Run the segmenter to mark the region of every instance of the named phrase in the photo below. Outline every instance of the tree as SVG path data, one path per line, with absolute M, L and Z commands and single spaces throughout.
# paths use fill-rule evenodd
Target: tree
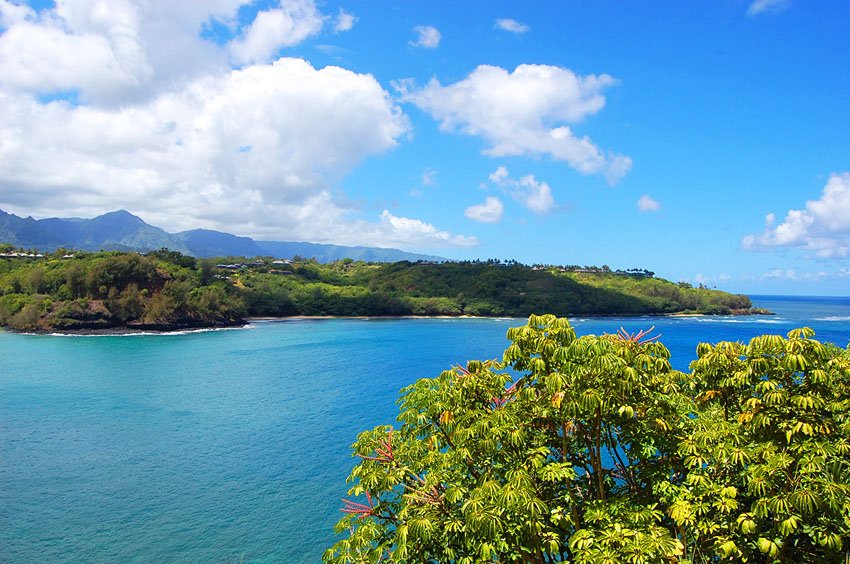
M 777 335 L 766 335 L 752 339 L 749 344 L 722 342 L 715 345 L 699 345 L 698 359 L 692 363 L 694 391 L 700 401 L 700 415 L 689 435 L 680 442 L 679 451 L 688 468 L 687 480 L 675 486 L 661 488 L 672 517 L 687 535 L 694 558 L 718 553 L 733 560 L 779 562 L 845 562 L 850 530 L 850 358 L 848 352 L 812 339 L 813 330 L 806 328 L 789 331 L 787 340 Z
M 787 341 L 775 336 L 756 339 L 749 345 L 702 345 L 690 376 L 671 369 L 668 350 L 647 332 L 577 337 L 566 319 L 532 315 L 527 325 L 507 332 L 512 342 L 501 361 L 472 361 L 402 390 L 398 428 L 385 426 L 360 434 L 353 448 L 360 460 L 351 473 L 349 495 L 362 498 L 345 500 L 337 533 L 348 533 L 323 555 L 326 562 L 641 562 L 699 562 L 740 561 L 769 562 L 839 561 L 850 532 L 848 433 L 850 354 L 816 342 L 807 331 L 792 332 Z M 768 395 L 782 389 L 781 398 Z
M 215 279 L 215 262 L 211 259 L 197 259 L 198 283 L 201 286 L 210 285 Z

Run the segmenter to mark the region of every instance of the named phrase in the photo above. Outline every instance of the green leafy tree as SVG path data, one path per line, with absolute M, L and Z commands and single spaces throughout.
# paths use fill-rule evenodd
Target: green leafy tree
M 145 311 L 143 318 L 144 323 L 154 325 L 171 323 L 177 319 L 177 305 L 173 297 L 167 294 L 160 292 L 155 292 L 146 300 Z
M 726 342 L 698 347 L 699 358 L 692 363 L 694 389 L 700 402 L 700 415 L 689 435 L 682 440 L 679 449 L 689 470 L 686 482 L 662 489 L 672 516 L 687 537 L 692 557 L 705 559 L 716 554 L 738 561 L 773 562 L 846 562 L 850 530 L 850 362 L 848 352 L 812 339 L 813 331 L 807 328 L 790 331 L 787 339 L 777 335 L 765 335 L 753 339 L 747 344 Z
M 360 460 L 350 474 L 351 489 L 336 531 L 345 535 L 323 555 L 326 562 L 576 562 L 584 563 L 717 562 L 844 562 L 850 528 L 848 436 L 850 354 L 812 339 L 810 330 L 793 331 L 787 339 L 769 335 L 744 344 L 701 345 L 690 376 L 671 369 L 668 350 L 647 333 L 577 337 L 566 319 L 532 315 L 527 325 L 509 330 L 511 342 L 501 361 L 474 361 L 403 389 L 397 427 L 382 426 L 359 435 L 353 450 Z
M 38 304 L 28 303 L 22 307 L 20 311 L 13 315 L 8 322 L 11 327 L 17 330 L 36 330 L 40 314 Z
M 678 557 L 684 547 L 663 525 L 664 515 L 650 491 L 654 480 L 675 473 L 675 429 L 684 424 L 681 406 L 682 375 L 670 369 L 667 349 L 641 334 L 577 337 L 566 319 L 531 315 L 528 325 L 508 331 L 513 344 L 506 350 L 503 362 L 475 362 L 442 373 L 438 378 L 421 380 L 403 391 L 399 429 L 381 427 L 361 435 L 353 448 L 362 461 L 353 469 L 351 495 L 366 495 L 366 503 L 346 501 L 347 513 L 337 527 L 351 532 L 324 555 L 328 562 L 368 561 L 429 562 L 549 562 L 573 559 L 577 562 L 646 562 Z M 503 368 L 509 364 L 522 375 L 515 380 Z

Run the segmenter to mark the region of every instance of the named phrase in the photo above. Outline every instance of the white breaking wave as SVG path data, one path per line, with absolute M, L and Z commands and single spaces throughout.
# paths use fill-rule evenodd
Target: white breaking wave
M 750 319 L 728 318 L 697 317 L 696 317 L 692 317 L 691 320 L 702 323 L 717 323 L 740 324 L 780 324 L 785 322 L 785 320 L 781 318 L 777 319 Z
M 829 316 L 825 317 L 818 317 L 813 319 L 817 321 L 840 322 L 845 321 L 850 321 L 850 316 Z
M 91 334 L 71 333 L 54 332 L 50 333 L 35 333 L 23 332 L 19 334 L 34 336 L 55 337 L 86 338 L 119 337 L 169 336 L 175 336 L 211 332 L 251 329 L 256 328 L 249 325 L 238 327 L 202 328 L 199 329 L 181 330 L 164 332 L 148 331 L 144 331 L 120 333 L 95 333 Z

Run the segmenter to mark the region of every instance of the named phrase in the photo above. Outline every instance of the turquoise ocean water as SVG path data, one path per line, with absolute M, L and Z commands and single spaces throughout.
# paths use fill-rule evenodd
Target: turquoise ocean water
M 330 543 L 352 461 L 349 447 L 360 430 L 393 421 L 399 388 L 471 358 L 495 358 L 506 348 L 505 330 L 524 321 L 515 319 L 375 319 L 260 321 L 245 329 L 169 335 L 89 337 L 35 336 L 0 333 L 0 562 L 317 562 Z M 784 298 L 754 297 L 755 303 L 779 313 L 773 317 L 602 318 L 573 320 L 579 334 L 613 332 L 622 326 L 629 332 L 654 326 L 672 353 L 674 366 L 686 370 L 699 341 L 746 340 L 761 333 L 780 333 L 805 324 L 814 328 L 819 339 L 846 346 L 850 340 L 850 298 Z

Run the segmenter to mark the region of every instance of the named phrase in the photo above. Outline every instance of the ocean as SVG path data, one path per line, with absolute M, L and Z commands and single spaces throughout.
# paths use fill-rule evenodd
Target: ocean
M 256 322 L 243 329 L 160 335 L 106 336 L 38 336 L 0 333 L 0 562 L 319 562 L 323 551 L 334 541 L 333 529 L 346 491 L 345 479 L 354 463 L 349 450 L 359 431 L 394 422 L 399 388 L 467 360 L 501 357 L 507 328 L 525 323 L 523 319 L 324 319 Z M 850 339 L 850 298 L 752 297 L 755 304 L 777 312 L 776 316 L 580 318 L 572 320 L 578 334 L 654 329 L 671 352 L 675 368 L 686 370 L 700 341 L 743 340 L 765 333 L 781 334 L 803 325 L 816 329 L 816 338 L 846 347 Z

